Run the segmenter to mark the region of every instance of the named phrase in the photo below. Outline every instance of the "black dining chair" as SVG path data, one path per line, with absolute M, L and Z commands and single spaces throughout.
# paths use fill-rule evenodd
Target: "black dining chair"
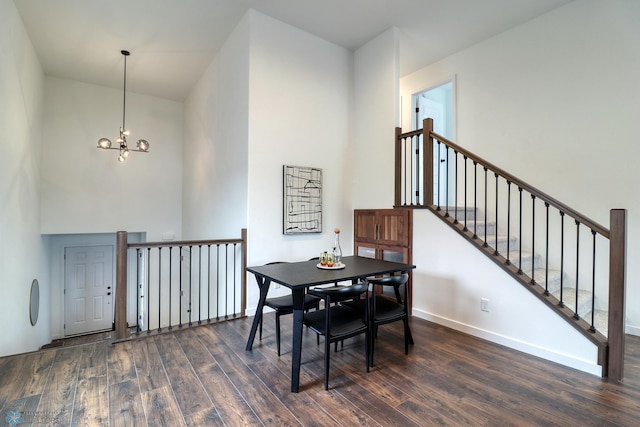
M 335 343 L 365 333 L 365 353 L 366 371 L 369 372 L 370 349 L 370 338 L 369 317 L 367 312 L 363 313 L 342 305 L 331 305 L 334 300 L 342 300 L 358 298 L 364 294 L 364 301 L 368 301 L 368 291 L 369 285 L 366 281 L 349 286 L 336 286 L 325 288 L 320 288 L 309 289 L 308 293 L 325 300 L 324 309 L 305 313 L 303 319 L 304 324 L 317 334 L 325 336 L 324 347 L 324 389 L 328 390 L 330 363 L 331 343 Z
M 267 298 L 264 305 L 274 310 L 275 312 L 276 334 L 277 353 L 279 357 L 281 355 L 280 320 L 281 315 L 293 314 L 293 296 L 290 294 L 278 297 Z M 307 311 L 314 308 L 318 311 L 321 298 L 305 293 L 304 310 Z M 259 339 L 262 340 L 262 319 L 261 317 L 259 327 Z M 265 264 L 267 265 L 285 263 L 280 261 L 278 262 L 272 262 Z
M 377 330 L 379 326 L 390 323 L 402 320 L 404 325 L 404 338 L 405 354 L 408 354 L 408 348 L 409 344 L 414 344 L 408 320 L 408 281 L 409 275 L 405 273 L 404 274 L 394 275 L 367 279 L 372 286 L 372 295 L 368 307 L 366 301 L 362 300 L 358 300 L 351 302 L 342 303 L 362 313 L 369 311 L 371 329 L 370 362 L 370 366 L 373 366 L 374 358 L 375 339 L 377 338 Z M 395 301 L 383 294 L 385 289 L 390 290 L 392 289 L 395 296 Z M 378 287 L 381 292 L 376 292 Z

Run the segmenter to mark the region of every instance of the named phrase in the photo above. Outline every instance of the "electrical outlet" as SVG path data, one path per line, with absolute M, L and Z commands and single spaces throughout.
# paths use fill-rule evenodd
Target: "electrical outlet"
M 489 312 L 489 299 L 485 298 L 481 298 L 481 311 L 488 312 Z

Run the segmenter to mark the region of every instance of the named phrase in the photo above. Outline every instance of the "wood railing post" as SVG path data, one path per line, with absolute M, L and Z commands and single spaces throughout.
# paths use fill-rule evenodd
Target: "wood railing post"
M 247 279 L 246 281 L 247 274 L 246 270 L 247 264 L 247 228 L 241 229 L 242 249 L 241 272 L 242 270 L 241 285 L 241 308 L 240 313 L 243 318 L 245 315 L 247 303 Z
M 603 376 L 607 376 L 609 380 L 622 381 L 623 377 L 625 349 L 625 296 L 626 274 L 626 209 L 611 209 L 610 214 L 610 250 L 609 273 L 609 300 L 608 323 L 608 337 L 609 349 L 606 362 L 603 366 Z
M 431 132 L 433 132 L 433 119 L 429 118 L 423 119 L 423 192 L 424 196 L 423 203 L 425 206 L 429 206 L 433 205 L 434 189 L 433 168 L 434 164 L 433 139 L 431 136 Z
M 127 321 L 127 235 L 127 231 L 118 231 L 116 243 L 116 278 L 115 301 L 115 325 L 116 339 L 121 340 L 129 337 Z
M 402 177 L 402 151 L 401 140 L 400 136 L 402 133 L 401 128 L 397 127 L 395 129 L 395 141 L 394 146 L 395 150 L 394 189 L 394 202 L 393 206 L 400 207 L 402 203 L 401 191 Z

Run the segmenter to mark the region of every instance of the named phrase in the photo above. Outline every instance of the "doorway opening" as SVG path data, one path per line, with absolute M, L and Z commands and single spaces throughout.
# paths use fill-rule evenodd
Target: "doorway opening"
M 422 123 L 425 118 L 432 118 L 434 123 L 434 132 L 449 140 L 453 141 L 454 137 L 455 103 L 455 77 L 444 82 L 420 92 L 412 95 L 412 103 L 415 107 L 415 114 L 412 119 L 413 130 L 422 128 Z M 447 170 L 449 175 L 453 175 L 453 168 L 447 166 L 446 153 L 446 148 L 442 145 L 438 147 L 437 143 L 434 147 L 434 163 L 433 165 L 434 183 L 439 183 L 434 186 L 434 200 L 430 201 L 439 205 L 439 200 L 446 200 L 446 186 L 447 178 L 452 180 L 452 176 L 447 177 Z M 451 197 L 451 193 L 447 196 Z

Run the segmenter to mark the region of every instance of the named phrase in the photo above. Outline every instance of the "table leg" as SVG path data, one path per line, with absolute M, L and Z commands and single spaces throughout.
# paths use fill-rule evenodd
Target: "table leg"
M 260 292 L 259 299 L 251 329 L 249 337 L 246 346 L 245 351 L 251 351 L 252 347 L 258 327 L 262 318 L 262 314 L 264 305 L 266 299 L 270 284 L 271 280 L 263 277 L 255 276 L 259 287 Z
M 292 290 L 293 304 L 293 331 L 292 356 L 291 391 L 297 393 L 299 388 L 299 383 L 301 360 L 302 337 L 303 331 L 304 297 L 305 299 L 304 289 L 301 288 Z

